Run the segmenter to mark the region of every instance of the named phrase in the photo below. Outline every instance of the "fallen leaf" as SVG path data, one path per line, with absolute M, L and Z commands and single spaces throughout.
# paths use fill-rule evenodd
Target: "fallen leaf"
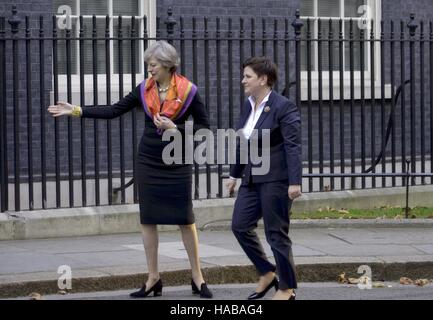
M 430 282 L 429 281 L 428 279 L 418 279 L 414 281 L 414 284 L 418 285 L 416 286 L 421 286 L 421 287 L 426 285 Z
M 402 218 L 402 216 L 400 215 L 396 215 L 394 218 L 394 220 L 401 220 Z
M 34 292 L 35 293 L 31 293 L 30 296 L 31 300 L 44 300 L 44 299 L 41 294 Z
M 369 277 L 365 276 L 361 276 L 358 280 L 360 284 L 364 284 L 367 285 L 371 283 L 371 279 Z
M 360 283 L 360 279 L 356 278 L 349 278 L 348 281 L 349 284 L 356 284 Z
M 337 280 L 339 283 L 355 285 L 353 284 L 363 284 L 367 285 L 371 283 L 371 279 L 370 278 L 366 276 L 362 276 L 359 278 L 347 278 L 345 273 L 343 273 L 339 275 Z
M 413 284 L 413 280 L 409 278 L 405 277 L 401 277 L 400 280 L 400 284 L 405 285 L 409 285 Z
M 385 284 L 381 282 L 373 282 L 372 285 L 373 288 L 385 288 Z
M 338 276 L 337 281 L 340 283 L 344 283 L 344 284 L 348 283 L 348 281 L 344 272 Z
M 341 214 L 348 214 L 351 213 L 347 210 L 339 210 L 338 213 Z

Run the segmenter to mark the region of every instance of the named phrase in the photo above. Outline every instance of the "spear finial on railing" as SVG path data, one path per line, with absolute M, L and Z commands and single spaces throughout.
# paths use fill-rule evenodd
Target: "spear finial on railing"
M 167 11 L 167 18 L 165 22 L 164 22 L 166 26 L 168 42 L 169 40 L 170 44 L 173 40 L 174 34 L 174 27 L 177 23 L 175 18 L 171 15 L 173 15 L 173 12 L 172 7 L 169 7 Z
M 296 17 L 294 21 L 292 23 L 293 28 L 295 29 L 295 33 L 296 39 L 300 39 L 301 31 L 301 30 L 304 25 L 303 21 L 300 18 L 300 11 L 298 8 L 296 11 L 295 17 Z
M 17 7 L 14 5 L 12 8 L 12 16 L 8 21 L 8 22 L 11 26 L 11 32 L 14 34 L 18 33 L 19 29 L 19 26 L 21 22 L 21 19 L 18 17 L 17 12 Z
M 416 30 L 418 27 L 417 23 L 415 21 L 415 15 L 416 14 L 412 13 L 410 15 L 410 20 L 407 25 L 408 29 L 409 27 L 410 36 L 413 37 L 415 36 L 416 32 Z

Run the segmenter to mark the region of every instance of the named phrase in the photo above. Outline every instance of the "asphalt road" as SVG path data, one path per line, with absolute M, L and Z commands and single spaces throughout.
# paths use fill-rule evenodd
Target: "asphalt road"
M 300 283 L 297 292 L 297 300 L 433 300 L 433 283 L 422 287 L 418 287 L 414 285 L 402 285 L 398 283 L 386 282 L 384 288 L 360 289 L 355 285 L 347 285 L 335 283 Z M 130 299 L 128 294 L 136 289 L 131 290 L 113 291 L 56 295 L 44 296 L 43 298 L 47 300 L 121 300 Z M 214 296 L 214 300 L 245 300 L 248 295 L 254 290 L 256 284 L 228 284 L 224 285 L 210 285 L 209 287 L 213 290 Z M 159 300 L 194 300 L 199 298 L 193 295 L 189 286 L 180 286 L 178 287 L 164 287 L 162 297 L 149 298 Z M 272 289 L 264 299 L 271 299 L 273 292 Z M 29 299 L 29 297 L 22 297 L 21 299 Z

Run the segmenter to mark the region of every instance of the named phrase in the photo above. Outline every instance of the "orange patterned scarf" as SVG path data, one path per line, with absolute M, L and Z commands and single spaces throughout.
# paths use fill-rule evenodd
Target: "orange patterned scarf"
M 165 101 L 161 104 L 159 97 L 157 84 L 153 77 L 142 82 L 141 87 L 142 102 L 145 111 L 149 117 L 153 118 L 154 115 L 158 113 L 171 119 L 171 120 L 175 120 L 182 116 L 188 108 L 197 90 L 196 86 L 186 78 L 176 73 L 173 73 L 170 86 Z

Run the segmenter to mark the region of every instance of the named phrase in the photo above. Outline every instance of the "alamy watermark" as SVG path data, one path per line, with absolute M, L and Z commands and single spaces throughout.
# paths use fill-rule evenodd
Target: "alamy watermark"
M 170 141 L 163 150 L 162 157 L 164 163 L 168 165 L 175 164 L 191 164 L 195 163 L 200 165 L 205 164 L 252 164 L 252 175 L 266 175 L 270 169 L 270 129 L 253 130 L 251 135 L 248 140 L 244 134 L 242 128 L 237 131 L 233 129 L 217 129 L 216 138 L 214 133 L 209 129 L 201 128 L 194 133 L 194 126 L 192 121 L 186 121 L 185 125 L 184 138 L 181 131 L 177 130 L 165 130 L 162 136 L 162 141 Z M 194 150 L 194 142 L 202 142 L 197 146 Z M 217 153 L 215 158 L 215 148 Z
M 372 289 L 372 271 L 370 266 L 366 265 L 360 265 L 357 271 L 358 274 L 362 274 L 362 275 L 359 279 L 359 281 L 357 285 L 359 289 L 364 290 L 364 289 L 368 289 L 368 290 Z
M 63 30 L 68 29 L 68 30 L 72 29 L 72 21 L 71 19 L 72 9 L 70 6 L 66 5 L 60 5 L 57 10 L 58 18 L 57 25 L 59 30 Z
M 358 20 L 358 28 L 363 30 L 368 28 L 369 26 L 369 18 L 371 17 L 371 13 L 372 11 L 369 5 L 362 5 L 358 7 L 357 13 L 360 15 L 361 15 L 360 20 Z
M 58 267 L 57 273 L 61 275 L 58 279 L 58 282 L 57 282 L 59 290 L 71 290 L 72 288 L 72 271 L 70 266 L 68 265 L 62 265 Z

